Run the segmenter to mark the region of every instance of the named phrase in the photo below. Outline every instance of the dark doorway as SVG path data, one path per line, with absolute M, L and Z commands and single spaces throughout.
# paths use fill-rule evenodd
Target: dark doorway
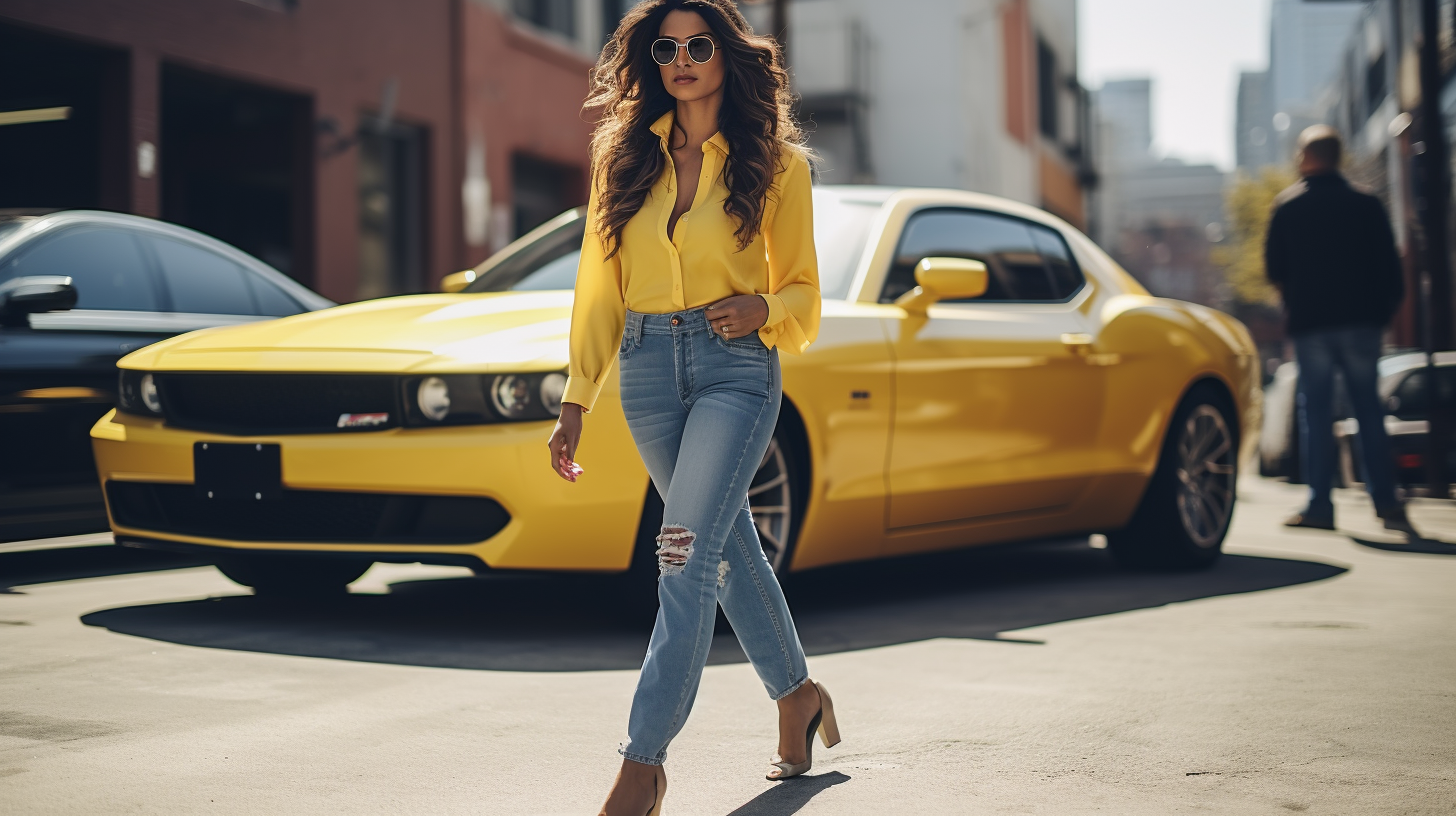
M 129 172 L 126 125 L 128 61 L 124 52 L 87 45 L 7 25 L 0 25 L 0 75 L 9 80 L 0 84 L 0 209 L 51 209 L 78 208 L 127 210 Z
M 312 285 L 312 210 L 311 102 L 310 98 L 165 64 L 162 72 L 162 140 L 159 149 L 163 219 L 199 230 L 237 246 L 307 285 Z
M 361 116 L 358 138 L 360 235 L 359 283 L 355 296 L 360 300 L 424 291 L 426 260 L 424 231 L 426 222 L 425 191 L 427 129 L 394 121 L 385 122 L 372 115 Z
M 514 205 L 514 225 L 516 238 L 571 207 L 583 203 L 581 193 L 582 179 L 580 170 L 576 167 L 554 163 L 518 153 L 512 156 L 512 193 Z

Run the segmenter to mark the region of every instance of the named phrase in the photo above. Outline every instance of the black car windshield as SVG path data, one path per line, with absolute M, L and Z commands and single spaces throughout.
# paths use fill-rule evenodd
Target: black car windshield
M 563 290 L 574 288 L 586 218 L 579 217 L 551 231 L 502 260 L 486 271 L 464 291 L 476 292 Z M 872 220 L 880 207 L 879 202 L 847 200 L 831 194 L 815 193 L 815 240 L 819 263 L 821 290 L 825 298 L 840 299 L 846 297 L 867 239 Z
M 0 220 L 0 241 L 2 241 L 11 234 L 17 231 L 28 224 L 32 219 L 27 218 L 25 219 L 14 219 Z

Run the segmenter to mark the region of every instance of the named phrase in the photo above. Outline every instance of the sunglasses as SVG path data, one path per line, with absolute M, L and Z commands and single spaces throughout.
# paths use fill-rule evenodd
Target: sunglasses
M 652 43 L 651 54 L 654 61 L 661 66 L 671 65 L 677 58 L 679 48 L 686 48 L 689 57 L 694 63 L 701 64 L 707 63 L 713 56 L 715 52 L 715 45 L 708 36 L 700 35 L 689 39 L 685 44 L 681 44 L 670 38 L 659 38 Z

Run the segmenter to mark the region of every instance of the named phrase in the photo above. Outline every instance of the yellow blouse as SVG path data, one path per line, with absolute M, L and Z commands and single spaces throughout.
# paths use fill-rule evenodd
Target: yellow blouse
M 702 172 L 691 208 L 680 217 L 670 240 L 666 229 L 676 198 L 676 178 L 668 142 L 675 115 L 670 111 L 651 125 L 668 159 L 664 171 L 622 233 L 621 249 L 609 261 L 597 227 L 597 193 L 593 185 L 586 230 L 576 282 L 570 332 L 570 361 L 564 399 L 590 411 L 615 361 L 625 324 L 625 310 L 656 315 L 701 307 L 735 295 L 760 294 L 768 304 L 769 314 L 758 334 L 766 346 L 799 354 L 815 339 L 819 327 L 821 302 L 813 230 L 810 169 L 804 155 L 791 151 L 786 166 L 776 173 L 766 200 L 761 230 L 750 245 L 739 252 L 735 232 L 738 223 L 722 209 L 728 190 L 722 175 L 730 147 L 720 132 L 704 143 Z

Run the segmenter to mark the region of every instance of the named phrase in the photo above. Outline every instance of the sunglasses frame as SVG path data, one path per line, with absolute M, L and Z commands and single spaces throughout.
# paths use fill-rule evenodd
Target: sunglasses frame
M 673 64 L 678 59 L 679 49 L 689 48 L 694 41 L 700 39 L 707 40 L 710 44 L 712 50 L 706 59 L 699 61 L 693 57 L 691 51 L 688 52 L 689 59 L 695 64 L 707 64 L 716 54 L 716 44 L 709 36 L 700 34 L 690 38 L 686 43 L 680 43 L 669 37 L 662 37 L 655 39 L 648 50 L 654 62 L 660 66 L 665 67 Z M 672 44 L 675 48 L 672 58 L 665 63 L 658 60 L 656 54 L 652 53 L 659 42 L 667 42 Z

